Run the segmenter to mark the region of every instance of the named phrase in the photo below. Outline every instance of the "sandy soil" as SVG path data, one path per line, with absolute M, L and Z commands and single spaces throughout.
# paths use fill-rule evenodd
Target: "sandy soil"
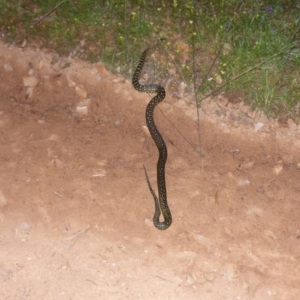
M 143 163 L 147 168 L 152 184 L 155 188 L 157 150 L 145 127 L 144 111 L 150 96 L 136 92 L 127 80 L 110 74 L 101 64 L 90 64 L 35 50 L 8 47 L 0 43 L 0 265 L 0 299 L 107 299 L 188 299 L 211 300 L 231 299 L 252 300 L 300 300 L 300 139 L 300 129 L 290 122 L 284 127 L 263 117 L 256 119 L 246 106 L 229 104 L 222 97 L 204 102 L 200 115 L 201 157 L 193 147 L 198 145 L 197 113 L 191 97 L 187 96 L 180 99 L 170 93 L 155 114 L 157 124 L 165 139 L 169 153 L 166 171 L 169 204 L 173 215 L 173 224 L 167 231 L 159 231 L 152 224 L 154 204 L 144 176 Z

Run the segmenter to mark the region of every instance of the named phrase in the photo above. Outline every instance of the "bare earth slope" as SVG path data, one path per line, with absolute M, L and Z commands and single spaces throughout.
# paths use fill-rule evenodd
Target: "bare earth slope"
M 233 106 L 221 98 L 203 103 L 203 108 L 200 112 L 201 158 L 183 136 L 195 145 L 199 142 L 195 108 L 188 98 L 179 99 L 170 94 L 155 112 L 155 119 L 168 147 L 169 155 L 166 170 L 169 205 L 173 215 L 173 224 L 166 232 L 155 229 L 152 223 L 154 204 L 144 176 L 143 163 L 147 168 L 152 184 L 156 188 L 156 174 L 157 150 L 145 127 L 144 111 L 150 96 L 135 91 L 127 80 L 109 74 L 101 64 L 94 65 L 32 50 L 10 47 L 0 44 L 0 299 L 28 300 L 33 299 L 195 299 L 300 300 L 300 155 L 299 128 L 290 122 L 288 128 L 282 128 L 274 122 L 258 121 L 239 115 Z

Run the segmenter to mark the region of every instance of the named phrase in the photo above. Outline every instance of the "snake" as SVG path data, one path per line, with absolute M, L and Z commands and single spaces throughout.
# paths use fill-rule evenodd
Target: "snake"
M 133 75 L 132 82 L 133 86 L 137 91 L 147 93 L 156 93 L 156 95 L 151 99 L 146 108 L 146 123 L 149 131 L 157 147 L 159 154 L 157 165 L 157 175 L 158 197 L 156 195 L 151 185 L 145 166 L 144 165 L 144 170 L 147 183 L 154 200 L 155 206 L 155 212 L 153 218 L 153 223 L 156 228 L 160 230 L 164 230 L 170 227 L 172 223 L 172 216 L 168 205 L 165 175 L 165 166 L 167 159 L 167 147 L 162 137 L 155 124 L 153 114 L 156 106 L 163 101 L 166 95 L 165 89 L 160 84 L 140 84 L 139 81 L 143 67 L 148 56 L 152 54 L 159 46 L 162 40 L 161 38 L 157 44 L 144 50 Z M 164 216 L 164 222 L 160 221 L 161 214 Z

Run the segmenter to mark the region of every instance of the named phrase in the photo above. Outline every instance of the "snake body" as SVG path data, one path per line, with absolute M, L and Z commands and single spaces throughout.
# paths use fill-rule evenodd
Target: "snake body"
M 154 199 L 155 205 L 155 212 L 153 218 L 153 223 L 156 228 L 162 230 L 169 228 L 172 222 L 172 217 L 167 201 L 167 194 L 165 178 L 165 166 L 167 159 L 167 148 L 164 141 L 155 124 L 153 115 L 155 107 L 165 98 L 165 90 L 160 84 L 155 84 L 143 85 L 139 83 L 140 76 L 146 60 L 147 56 L 157 49 L 160 42 L 155 45 L 145 50 L 142 54 L 138 65 L 133 75 L 132 82 L 134 88 L 141 92 L 152 93 L 156 93 L 156 96 L 151 99 L 146 108 L 146 122 L 150 133 L 159 151 L 159 157 L 157 165 L 157 174 L 158 198 L 151 186 L 145 166 L 144 168 L 145 174 L 149 189 Z M 159 219 L 162 212 L 164 219 L 161 223 Z

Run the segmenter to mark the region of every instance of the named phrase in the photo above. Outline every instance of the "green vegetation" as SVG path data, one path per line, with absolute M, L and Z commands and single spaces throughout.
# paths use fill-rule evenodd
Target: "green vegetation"
M 229 100 L 233 102 L 242 101 L 283 122 L 290 118 L 300 122 L 300 4 L 299 0 L 271 1 L 245 1 L 221 0 L 216 1 L 176 0 L 97 0 L 68 0 L 55 2 L 51 0 L 0 0 L 0 32 L 6 41 L 21 44 L 26 37 L 27 43 L 35 47 L 54 49 L 62 54 L 75 56 L 92 61 L 103 60 L 112 70 L 130 78 L 142 50 L 155 43 L 159 37 L 166 37 L 163 56 L 159 61 L 160 69 L 156 79 L 170 78 L 175 86 L 185 81 L 191 91 L 195 92 L 199 103 L 208 95 L 224 92 Z M 38 19 L 50 12 L 46 18 Z M 60 4 L 54 11 L 50 10 Z

